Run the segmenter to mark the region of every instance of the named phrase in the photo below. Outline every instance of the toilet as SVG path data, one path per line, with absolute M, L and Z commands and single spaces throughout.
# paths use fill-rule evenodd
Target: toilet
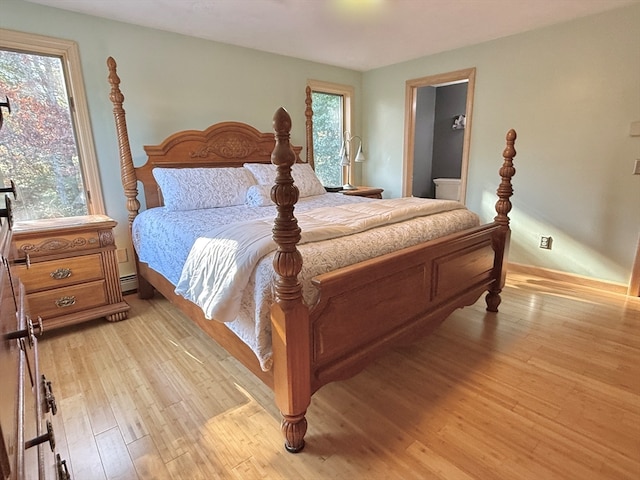
M 437 178 L 433 180 L 435 184 L 435 199 L 446 199 L 460 201 L 460 188 L 461 178 Z

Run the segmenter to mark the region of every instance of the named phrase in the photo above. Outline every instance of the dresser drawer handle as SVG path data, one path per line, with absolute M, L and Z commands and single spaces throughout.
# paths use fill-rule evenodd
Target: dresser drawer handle
M 51 415 L 56 415 L 57 411 L 57 406 L 55 397 L 53 393 L 52 387 L 52 383 L 46 379 L 45 375 L 42 375 L 41 379 L 44 392 L 45 402 L 45 411 L 53 413 Z
M 6 208 L 2 209 L 0 209 L 0 217 L 6 217 L 8 221 L 9 229 L 11 229 L 13 224 L 13 214 L 12 203 L 11 198 L 7 195 L 5 195 L 5 204 Z M 0 218 L 0 224 L 2 223 Z
M 38 316 L 38 324 L 34 325 L 32 319 L 28 316 L 27 321 L 27 328 L 20 330 L 18 330 L 4 334 L 4 339 L 18 339 L 26 337 L 28 342 L 30 346 L 33 345 L 33 339 L 36 335 L 40 336 L 43 332 L 42 318 Z
M 60 280 L 68 278 L 72 276 L 72 272 L 71 269 L 67 268 L 59 268 L 54 271 L 50 273 L 50 277 L 57 280 Z
M 71 478 L 66 464 L 66 460 L 62 460 L 60 454 L 57 454 L 56 457 L 57 470 L 58 478 L 60 480 L 70 480 Z
M 25 442 L 25 449 L 28 449 L 32 447 L 43 443 L 48 442 L 52 452 L 55 451 L 55 437 L 52 424 L 48 419 L 46 423 L 47 429 L 47 433 L 34 438 L 30 440 Z
M 55 304 L 59 307 L 62 308 L 71 306 L 75 304 L 76 300 L 75 296 L 65 296 L 55 300 Z
M 21 258 L 15 259 L 11 262 L 15 265 L 20 265 L 24 264 L 28 270 L 31 266 L 31 262 L 29 253 L 25 253 L 25 258 L 19 259 Z

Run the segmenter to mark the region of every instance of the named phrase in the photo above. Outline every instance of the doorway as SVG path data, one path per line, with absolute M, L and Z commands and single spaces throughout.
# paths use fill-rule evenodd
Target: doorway
M 416 133 L 421 126 L 422 120 L 425 116 L 421 109 L 435 107 L 435 100 L 431 99 L 428 90 L 424 87 L 446 87 L 466 83 L 466 102 L 464 102 L 464 111 L 451 116 L 451 124 L 448 128 L 461 130 L 456 134 L 462 134 L 461 157 L 459 168 L 460 185 L 459 190 L 459 201 L 465 203 L 473 103 L 475 83 L 475 68 L 461 70 L 406 81 L 405 126 L 404 159 L 403 164 L 403 196 L 434 196 L 430 187 L 432 176 L 431 165 L 418 164 L 416 156 L 416 146 L 420 147 L 429 144 L 429 131 L 425 135 Z M 424 177 L 428 175 L 429 193 L 424 192 L 425 186 L 420 187 L 419 177 Z M 426 117 L 435 117 L 433 112 Z M 464 115 L 464 120 L 459 116 Z M 442 171 L 447 171 L 445 166 Z M 421 193 L 416 189 L 422 189 Z

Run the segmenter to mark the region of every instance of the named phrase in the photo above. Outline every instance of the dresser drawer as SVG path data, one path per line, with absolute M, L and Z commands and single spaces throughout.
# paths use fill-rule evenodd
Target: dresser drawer
M 107 304 L 107 298 L 104 280 L 100 280 L 62 288 L 28 294 L 27 297 L 33 318 L 40 316 L 44 320 L 55 317 L 85 310 Z
M 28 293 L 40 290 L 56 288 L 79 283 L 103 279 L 104 275 L 100 253 L 82 256 L 36 263 L 32 263 L 29 268 L 22 265 L 15 269 L 26 289 Z

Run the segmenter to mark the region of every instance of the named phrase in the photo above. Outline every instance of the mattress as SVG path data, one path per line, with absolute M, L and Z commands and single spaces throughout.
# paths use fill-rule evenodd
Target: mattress
M 311 283 L 311 278 L 326 272 L 479 225 L 479 217 L 459 204 L 458 208 L 445 212 L 415 218 L 369 229 L 354 234 L 317 242 L 304 243 L 298 246 L 303 259 L 303 268 L 299 275 L 305 302 L 312 306 L 317 298 L 317 291 Z M 177 285 L 190 252 L 196 240 L 208 234 L 212 227 L 276 217 L 276 206 L 255 207 L 239 205 L 230 207 L 182 211 L 170 211 L 163 207 L 149 209 L 142 212 L 135 218 L 132 228 L 133 243 L 140 260 L 169 280 L 173 285 Z M 242 293 L 237 318 L 224 324 L 229 328 L 253 350 L 264 371 L 271 369 L 271 325 L 269 313 L 273 297 L 273 252 L 265 255 L 255 266 Z M 327 194 L 301 198 L 295 207 L 295 212 L 310 212 L 315 209 L 340 205 L 378 201 L 368 198 L 329 193 Z M 430 200 L 437 203 L 443 200 Z

